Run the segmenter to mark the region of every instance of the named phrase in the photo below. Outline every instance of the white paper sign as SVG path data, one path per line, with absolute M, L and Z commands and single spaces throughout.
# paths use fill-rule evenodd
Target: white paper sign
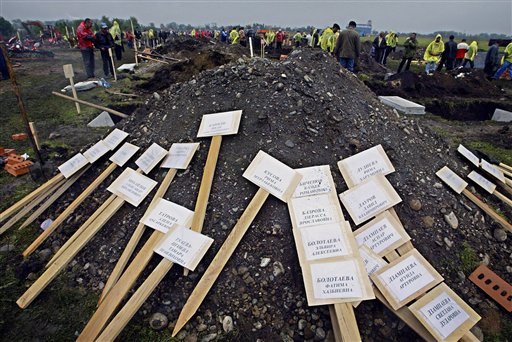
M 174 143 L 169 150 L 168 154 L 163 161 L 160 167 L 162 168 L 177 169 L 186 169 L 188 166 L 194 154 L 199 147 L 199 143 Z
M 347 238 L 342 228 L 339 224 L 329 224 L 327 225 L 307 227 L 300 230 L 306 257 L 309 260 L 314 260 L 340 256 L 350 255 L 352 251 L 346 244 Z
M 420 308 L 419 311 L 435 330 L 445 339 L 451 334 L 460 326 L 470 318 L 468 314 L 464 311 L 452 297 L 445 292 L 442 293 L 426 305 Z
M 264 152 L 260 150 L 243 175 L 243 177 L 256 184 L 281 200 L 286 202 L 294 191 L 301 178 L 300 174 L 288 166 Z
M 121 167 L 140 149 L 136 146 L 129 143 L 124 143 L 123 146 L 110 157 L 109 160 Z
M 147 211 L 143 218 L 142 217 L 141 222 L 150 227 L 165 233 L 174 225 L 184 226 L 188 226 L 192 217 L 194 212 L 184 207 L 161 198 L 157 200 L 157 201 L 154 207 Z
M 133 205 L 137 207 L 151 191 L 156 186 L 157 182 L 147 177 L 136 172 L 132 168 L 128 168 L 123 171 L 123 173 L 106 189 Z
M 360 183 L 372 176 L 379 174 L 386 175 L 395 171 L 395 170 L 388 157 L 381 145 L 377 145 L 373 147 L 338 162 L 338 166 L 348 186 L 351 187 Z
M 359 252 L 364 264 L 366 270 L 369 276 L 370 276 L 381 268 L 387 264 L 383 259 L 373 252 L 367 247 L 363 245 L 359 248 Z
M 468 178 L 472 180 L 484 189 L 491 194 L 495 191 L 496 187 L 496 185 L 488 180 L 484 177 L 478 173 L 474 171 L 472 171 L 468 176 Z
M 314 293 L 315 298 L 361 298 L 362 296 L 357 268 L 355 262 L 351 260 L 343 261 L 327 263 L 319 263 L 311 264 L 311 271 Z
M 340 194 L 340 198 L 355 224 L 357 225 L 373 217 L 399 203 L 401 199 L 391 185 L 384 176 L 379 174 L 374 176 L 354 187 Z
M 467 159 L 473 164 L 477 167 L 479 167 L 480 163 L 480 159 L 469 150 L 467 148 L 460 144 L 458 147 L 457 151 Z
M 108 152 L 110 151 L 109 147 L 101 140 L 94 145 L 86 151 L 83 153 L 84 157 L 88 160 L 88 162 L 92 164 L 93 163 Z
M 295 198 L 290 200 L 297 228 L 301 228 L 314 225 L 315 226 L 343 221 L 344 221 L 341 210 L 339 208 L 339 203 L 335 197 L 328 194 L 314 196 Z
M 437 176 L 442 180 L 451 188 L 456 192 L 460 194 L 466 187 L 469 184 L 466 182 L 460 177 L 450 169 L 446 166 L 445 166 L 437 172 L 436 173 Z
M 58 167 L 59 170 L 65 178 L 69 178 L 71 176 L 86 165 L 88 164 L 88 161 L 83 154 L 79 153 Z
M 116 128 L 103 139 L 104 143 L 111 149 L 109 150 L 114 150 L 129 134 L 119 129 Z
M 330 169 L 328 165 L 320 166 L 297 169 L 295 170 L 303 176 L 293 195 L 294 198 L 299 197 L 309 196 L 322 194 L 331 192 L 333 190 L 333 186 L 331 183 L 330 173 Z
M 494 165 L 487 162 L 486 160 L 482 159 L 481 162 L 481 168 L 502 182 L 505 182 L 505 178 L 504 173 L 500 170 Z
M 169 231 L 159 245 L 155 249 L 154 251 L 169 260 L 193 271 L 196 267 L 206 252 L 213 242 L 213 239 L 184 227 L 179 226 Z
M 135 162 L 138 167 L 141 168 L 144 173 L 147 174 L 167 155 L 167 150 L 166 150 L 154 142 Z
M 199 128 L 197 137 L 207 137 L 221 135 L 226 135 L 237 134 L 242 114 L 242 110 L 235 111 L 225 112 L 220 113 L 210 114 L 203 115 L 201 123 Z

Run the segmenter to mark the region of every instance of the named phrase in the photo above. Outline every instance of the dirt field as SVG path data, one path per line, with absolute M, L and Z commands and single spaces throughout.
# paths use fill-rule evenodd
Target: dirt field
M 202 233 L 216 240 L 196 271 L 185 277 L 180 267 L 174 266 L 121 334 L 120 340 L 170 340 L 170 332 L 187 298 L 257 189 L 240 176 L 260 148 L 294 168 L 316 165 L 330 165 L 339 194 L 347 189 L 335 162 L 381 143 L 397 171 L 387 177 L 404 200 L 395 209 L 417 248 L 442 275 L 446 283 L 483 317 L 475 333 L 481 333 L 487 341 L 505 341 L 512 336 L 512 325 L 507 314 L 466 278 L 481 261 L 511 283 L 509 235 L 471 203 L 439 184 L 434 172 L 446 164 L 460 174 L 468 174 L 468 164 L 455 152 L 459 143 L 480 150 L 505 163 L 512 164 L 512 137 L 510 125 L 488 121 L 491 106 L 510 109 L 512 87 L 507 82 L 490 83 L 477 70 L 455 80 L 452 75 L 438 75 L 429 78 L 409 73 L 383 81 L 386 70 L 363 58 L 364 82 L 340 68 L 332 58 L 319 51 L 304 49 L 293 52 L 285 62 L 247 58 L 247 49 L 214 45 L 207 41 L 178 40 L 157 51 L 179 61 L 166 65 L 154 62 L 142 65 L 134 75 L 125 75 L 109 90 L 139 95 L 134 98 L 109 94 L 102 87 L 79 94 L 80 98 L 128 113 L 131 118 L 119 121 L 116 126 L 130 133 L 130 142 L 144 149 L 154 142 L 168 148 L 172 142 L 198 141 L 196 134 L 202 114 L 238 109 L 244 110 L 239 135 L 224 137 Z M 109 195 L 105 187 L 120 173 L 118 169 L 76 211 L 31 257 L 24 261 L 20 254 L 40 233 L 39 225 L 45 218 L 56 217 L 108 164 L 103 158 L 37 220 L 22 231 L 16 226 L 0 237 L 0 247 L 13 245 L 0 253 L 0 290 L 0 340 L 74 340 L 94 313 L 101 290 L 149 202 L 147 198 L 138 209 L 125 205 L 76 257 L 59 277 L 24 311 L 14 303 L 43 271 L 44 264 Z M 308 307 L 286 205 L 271 197 L 261 211 L 194 318 L 185 327 L 178 340 L 190 341 L 330 341 L 334 340 L 328 307 Z M 89 129 L 85 125 L 100 112 L 86 108 L 77 116 L 74 104 L 50 94 L 66 85 L 61 65 L 73 62 L 78 80 L 83 79 L 79 52 L 63 49 L 54 51 L 55 59 L 40 61 L 22 61 L 16 70 L 30 118 L 36 122 L 45 156 L 54 167 L 104 136 L 108 129 Z M 355 310 L 363 341 L 419 341 L 420 337 L 378 302 L 368 300 Z M 166 198 L 193 210 L 210 141 L 200 138 L 201 147 L 187 171 L 179 172 Z M 0 108 L 7 108 L 4 125 L 0 128 L 0 145 L 32 154 L 27 142 L 11 142 L 10 135 L 23 130 L 9 82 L 0 82 Z M 2 172 L 0 178 L 1 211 L 38 186 L 29 176 L 14 178 Z M 376 94 L 400 95 L 425 104 L 430 113 L 422 117 L 398 115 L 378 102 Z M 511 221 L 512 209 L 493 197 L 473 188 L 482 199 Z M 171 324 L 160 332 L 150 328 L 152 314 L 163 313 Z M 221 321 L 227 315 L 233 317 L 235 330 L 225 333 Z M 459 221 L 456 229 L 450 228 L 443 217 L 452 211 Z M 146 277 L 161 258 L 154 256 L 142 278 Z M 260 267 L 262 258 L 270 258 L 272 266 Z M 150 177 L 161 181 L 163 172 L 153 172 Z M 131 61 L 127 53 L 122 62 Z

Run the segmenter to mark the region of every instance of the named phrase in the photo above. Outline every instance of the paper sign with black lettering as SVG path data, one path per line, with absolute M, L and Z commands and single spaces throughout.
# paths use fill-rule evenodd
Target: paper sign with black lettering
M 394 309 L 397 310 L 438 284 L 443 280 L 442 276 L 432 267 L 418 251 L 414 249 L 372 274 L 371 278 L 375 284 L 383 294 Z
M 468 183 L 466 182 L 460 177 L 450 169 L 446 166 L 443 167 L 443 168 L 436 172 L 436 175 L 451 188 L 457 193 L 459 194 L 467 187 Z
M 383 256 L 410 240 L 410 236 L 406 232 L 401 223 L 388 211 L 387 211 L 379 215 L 367 224 L 355 231 L 354 234 L 356 240 L 359 246 L 365 245 L 380 256 Z
M 116 128 L 106 136 L 103 140 L 106 145 L 111 149 L 109 150 L 114 150 L 129 134 L 119 129 Z
M 155 143 L 153 143 L 135 162 L 138 167 L 146 174 L 148 174 L 167 154 L 167 150 Z
M 409 307 L 410 310 L 438 341 L 457 341 L 464 335 L 482 318 L 452 290 L 446 284 L 442 283 L 411 305 Z
M 141 222 L 148 226 L 166 234 L 173 225 L 188 226 L 192 218 L 194 212 L 184 207 L 164 199 L 160 197 L 157 201 L 154 206 L 147 211 L 141 220 Z
M 329 194 L 325 194 L 321 195 L 296 198 L 290 199 L 290 205 L 293 219 L 296 227 L 301 228 L 314 225 L 315 226 L 343 221 L 345 220 L 336 197 Z
M 243 175 L 243 177 L 264 189 L 282 201 L 287 202 L 295 190 L 302 177 L 299 173 L 283 163 L 262 151 L 259 151 Z
M 314 297 L 319 299 L 338 298 L 352 298 L 357 299 L 362 297 L 362 292 L 356 264 L 353 260 L 345 260 L 347 261 L 342 261 L 326 263 L 315 263 L 310 265 L 314 293 Z
M 328 224 L 320 226 L 313 226 L 300 229 L 301 236 L 305 255 L 307 260 L 315 260 L 341 256 L 346 256 L 353 253 L 352 249 L 347 244 L 348 238 L 345 232 L 340 225 L 341 224 Z
M 457 151 L 467 159 L 473 164 L 477 167 L 479 167 L 480 163 L 480 159 L 469 150 L 467 148 L 460 144 L 458 147 Z
M 75 173 L 88 164 L 88 161 L 83 154 L 79 153 L 58 167 L 59 170 L 65 178 L 69 178 L 70 177 Z
M 384 175 L 378 174 L 339 195 L 342 203 L 346 208 L 355 224 L 358 225 L 392 207 L 402 200 Z
M 88 160 L 89 163 L 93 163 L 104 155 L 108 152 L 110 151 L 109 147 L 101 140 L 94 145 L 83 153 L 84 157 Z
M 492 175 L 494 177 L 502 182 L 505 182 L 505 177 L 503 172 L 494 165 L 486 161 L 487 160 L 482 159 L 481 162 L 481 168 L 485 171 Z
M 133 205 L 137 207 L 151 191 L 156 186 L 157 182 L 143 175 L 142 175 L 130 168 L 126 168 L 121 175 L 106 189 L 109 191 Z
M 124 143 L 119 150 L 114 153 L 109 159 L 111 161 L 117 165 L 121 167 L 139 150 L 139 147 L 129 143 Z
M 387 155 L 381 145 L 377 145 L 375 146 L 338 162 L 338 166 L 347 185 L 350 188 L 358 184 L 375 175 L 379 174 L 386 175 L 395 171 L 395 170 Z
M 162 168 L 177 169 L 186 169 L 188 166 L 194 154 L 199 147 L 199 143 L 173 143 L 167 155 L 164 159 L 160 167 Z
M 223 135 L 228 135 L 237 134 L 242 114 L 242 110 L 232 111 L 219 113 L 209 114 L 203 115 L 201 123 L 198 132 L 197 137 L 207 137 Z
M 359 247 L 359 252 L 364 264 L 366 270 L 369 276 L 370 276 L 381 268 L 387 264 L 384 259 L 378 255 L 366 246 L 363 245 Z
M 169 231 L 165 236 L 160 243 L 154 250 L 158 254 L 171 261 L 193 271 L 196 267 L 213 242 L 211 238 L 182 226 L 177 226 Z
M 474 171 L 472 171 L 468 176 L 468 178 L 472 180 L 485 190 L 491 194 L 496 190 L 496 185 L 478 173 Z
M 332 177 L 330 173 L 330 168 L 328 165 L 309 167 L 295 170 L 303 176 L 293 195 L 294 198 L 307 196 L 318 195 L 328 193 L 335 189 L 334 184 L 332 184 Z

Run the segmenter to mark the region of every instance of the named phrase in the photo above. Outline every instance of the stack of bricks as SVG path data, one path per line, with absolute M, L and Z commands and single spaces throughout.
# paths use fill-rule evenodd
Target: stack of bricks
M 18 176 L 26 174 L 29 172 L 29 166 L 33 165 L 33 162 L 26 160 L 21 156 L 17 155 L 15 149 L 7 149 L 0 146 L 0 156 L 7 158 L 4 169 L 9 173 L 14 176 Z

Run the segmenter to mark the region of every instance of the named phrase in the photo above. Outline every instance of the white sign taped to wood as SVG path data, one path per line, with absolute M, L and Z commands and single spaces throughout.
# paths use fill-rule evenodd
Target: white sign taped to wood
M 79 153 L 78 153 L 67 161 L 58 167 L 59 170 L 65 178 L 69 178 L 70 177 L 75 173 L 88 164 L 88 161 L 83 154 Z
M 328 165 L 309 167 L 295 170 L 303 176 L 293 195 L 294 198 L 307 196 L 318 195 L 331 192 L 335 188 L 332 182 L 332 178 L 330 174 L 330 168 Z
M 503 172 L 494 165 L 486 161 L 487 160 L 482 159 L 481 162 L 481 168 L 485 171 L 492 175 L 494 177 L 502 182 L 505 182 L 505 177 Z
M 294 198 L 290 200 L 291 211 L 297 228 L 301 228 L 314 225 L 315 226 L 343 221 L 344 219 L 342 212 L 340 209 L 339 203 L 336 197 L 329 194 L 324 194 L 322 195 Z
M 300 230 L 305 255 L 307 260 L 315 260 L 341 256 L 346 256 L 352 254 L 353 252 L 350 247 L 346 242 L 348 239 L 345 232 L 340 225 L 341 224 L 328 224 L 320 226 L 313 226 L 301 229 Z
M 194 154 L 199 147 L 199 143 L 174 143 L 169 150 L 168 154 L 162 162 L 161 168 L 178 169 L 186 169 L 188 166 Z
M 338 162 L 338 166 L 347 185 L 350 188 L 358 184 L 375 175 L 379 174 L 386 175 L 395 171 L 395 170 L 387 155 L 381 145 L 377 145 L 375 146 Z
M 110 150 L 114 150 L 129 134 L 119 129 L 116 128 L 106 136 L 103 140 L 105 143 L 110 149 Z
M 164 199 L 160 198 L 153 207 L 148 210 L 140 221 L 141 222 L 148 226 L 166 234 L 173 225 L 188 226 L 192 218 L 194 212 L 182 206 Z
M 436 172 L 436 175 L 451 188 L 457 193 L 459 193 L 459 194 L 467 187 L 468 183 L 466 182 L 454 172 L 446 166 L 443 167 L 443 168 Z
M 384 259 L 378 255 L 366 246 L 363 245 L 359 247 L 359 252 L 364 264 L 366 270 L 369 276 L 370 276 L 381 268 L 387 264 Z
M 327 263 L 315 263 L 310 265 L 314 294 L 315 298 L 323 299 L 332 298 L 353 298 L 357 299 L 362 297 L 362 290 L 360 286 L 359 275 L 356 264 L 353 260 L 345 260 L 347 261 L 342 261 Z
M 110 151 L 109 147 L 101 140 L 100 140 L 90 148 L 83 153 L 84 157 L 88 160 L 88 162 L 92 164 L 108 152 Z
M 114 153 L 109 159 L 111 161 L 117 165 L 121 167 L 139 150 L 139 147 L 129 143 L 124 143 L 119 150 Z
M 479 167 L 480 163 L 480 159 L 469 150 L 465 147 L 463 145 L 459 144 L 457 151 L 467 159 L 473 164 L 477 167 Z
M 157 182 L 139 173 L 130 168 L 126 168 L 121 175 L 106 189 L 131 204 L 137 207 L 151 191 L 156 186 Z
M 144 173 L 147 174 L 167 155 L 167 150 L 166 150 L 154 142 L 135 162 L 138 167 L 141 168 Z
M 472 180 L 485 190 L 491 194 L 496 190 L 496 185 L 488 180 L 484 177 L 478 173 L 474 171 L 472 171 L 468 176 L 468 178 Z
M 237 110 L 235 111 L 224 112 L 220 113 L 208 114 L 203 115 L 201 123 L 198 132 L 197 137 L 208 137 L 222 135 L 228 135 L 237 134 L 239 126 L 241 120 L 242 110 Z

